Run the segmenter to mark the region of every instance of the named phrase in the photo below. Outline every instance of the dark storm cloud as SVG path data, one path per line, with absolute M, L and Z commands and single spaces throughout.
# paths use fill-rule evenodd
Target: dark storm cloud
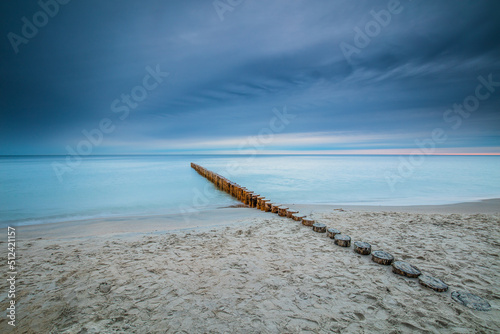
M 257 134 L 273 117 L 272 108 L 286 106 L 296 117 L 280 135 L 295 134 L 311 145 L 275 143 L 277 149 L 296 149 L 399 148 L 412 148 L 415 137 L 424 136 L 436 127 L 450 127 L 443 119 L 443 113 L 455 103 L 461 103 L 478 85 L 478 76 L 492 76 L 500 82 L 500 4 L 496 1 L 400 1 L 397 14 L 392 14 L 389 23 L 347 59 L 340 45 L 346 43 L 355 47 L 356 27 L 365 32 L 366 24 L 374 20 L 371 10 L 377 13 L 393 5 L 391 1 L 246 1 L 224 13 L 222 22 L 211 1 L 81 1 L 71 0 L 60 8 L 27 44 L 19 44 L 17 54 L 8 38 L 10 31 L 22 37 L 23 16 L 30 21 L 41 6 L 35 1 L 0 3 L 2 42 L 0 46 L 2 61 L 0 65 L 1 154 L 64 153 L 66 145 L 75 145 L 82 137 L 82 130 L 97 128 L 102 118 L 110 118 L 116 127 L 96 149 L 94 153 L 153 152 L 175 150 L 237 148 L 238 138 Z M 495 92 L 455 131 L 451 131 L 448 147 L 480 147 L 499 146 L 499 92 Z M 111 103 L 142 83 L 148 67 L 154 68 L 158 65 L 170 75 L 161 83 L 122 120 L 111 109 Z M 213 143 L 212 148 L 201 143 Z

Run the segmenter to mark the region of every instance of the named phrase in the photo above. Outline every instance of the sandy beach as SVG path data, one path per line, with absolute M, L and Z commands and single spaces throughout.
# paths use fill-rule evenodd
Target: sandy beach
M 6 333 L 339 333 L 499 333 L 500 326 L 500 200 L 441 206 L 399 207 L 356 207 L 317 205 L 288 205 L 310 215 L 315 220 L 349 235 L 353 241 L 368 241 L 375 250 L 383 250 L 418 267 L 423 273 L 439 278 L 449 285 L 448 292 L 439 292 L 420 286 L 417 279 L 402 277 L 391 272 L 391 267 L 372 263 L 371 257 L 356 254 L 352 248 L 339 247 L 327 236 L 290 219 L 248 208 L 223 208 L 192 215 L 187 222 L 182 216 L 131 217 L 111 220 L 52 224 L 19 227 L 17 237 L 16 328 L 9 326 L 5 315 L 0 320 L 0 332 Z M 468 291 L 485 299 L 491 304 L 491 311 L 475 311 L 455 302 L 449 294 L 456 290 Z M 2 279 L 0 306 L 5 310 L 8 305 L 6 280 Z M 6 241 L 2 239 L 2 263 L 6 263 Z M 167 221 L 174 224 L 175 229 L 164 227 Z

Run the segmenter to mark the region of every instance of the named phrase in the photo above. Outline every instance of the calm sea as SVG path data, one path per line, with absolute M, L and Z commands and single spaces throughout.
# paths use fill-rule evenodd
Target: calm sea
M 443 204 L 500 197 L 500 156 L 426 156 L 420 161 L 411 161 L 408 157 L 388 156 L 194 156 L 101 156 L 84 158 L 80 165 L 62 175 L 62 180 L 58 179 L 53 167 L 54 162 L 64 164 L 65 158 L 56 156 L 0 157 L 0 226 L 46 223 L 114 216 L 168 214 L 228 206 L 238 203 L 226 194 L 218 191 L 207 181 L 190 168 L 191 161 L 219 173 L 275 202 L 289 203 L 400 205 Z

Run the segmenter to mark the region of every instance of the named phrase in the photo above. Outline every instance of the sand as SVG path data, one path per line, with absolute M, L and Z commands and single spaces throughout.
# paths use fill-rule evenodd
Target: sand
M 498 201 L 451 207 L 414 208 L 348 207 L 290 205 L 310 214 L 316 220 L 350 235 L 352 239 L 370 242 L 374 250 L 383 250 L 418 267 L 424 273 L 440 278 L 450 286 L 449 292 L 438 293 L 419 285 L 417 280 L 392 274 L 390 267 L 379 265 L 347 248 L 336 246 L 330 238 L 289 219 L 247 208 L 230 208 L 211 211 L 190 218 L 191 229 L 168 231 L 161 226 L 162 219 L 170 219 L 184 226 L 179 216 L 125 219 L 112 222 L 93 221 L 84 229 L 78 224 L 20 227 L 18 240 L 17 325 L 15 329 L 7 325 L 7 317 L 0 318 L 0 332 L 7 333 L 341 333 L 500 333 L 500 217 Z M 472 310 L 451 300 L 450 292 L 455 290 L 465 290 L 487 299 L 493 308 L 486 312 Z M 7 308 L 7 284 L 2 280 L 0 306 Z M 2 249 L 2 264 L 6 256 Z

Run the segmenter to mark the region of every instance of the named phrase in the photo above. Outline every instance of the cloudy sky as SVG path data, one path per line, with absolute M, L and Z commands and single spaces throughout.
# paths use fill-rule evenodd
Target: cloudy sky
M 263 153 L 325 153 L 344 154 L 411 153 L 425 143 L 436 146 L 436 153 L 500 153 L 500 1 L 433 1 L 273 0 L 144 0 L 75 0 L 23 1 L 1 1 L 0 8 L 0 75 L 0 154 L 66 154 L 72 150 L 95 154 L 230 153 L 249 151 Z

